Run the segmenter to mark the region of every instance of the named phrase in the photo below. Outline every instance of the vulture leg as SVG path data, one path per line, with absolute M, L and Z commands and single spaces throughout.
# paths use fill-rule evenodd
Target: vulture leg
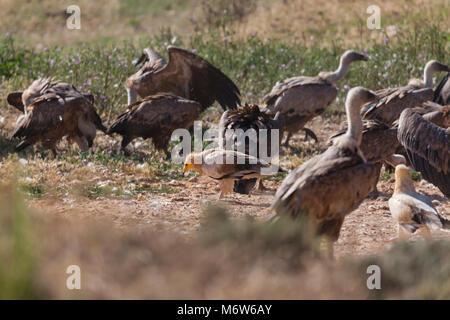
M 171 155 L 168 150 L 167 146 L 166 145 L 163 149 L 164 153 L 165 153 L 166 159 L 167 160 L 171 159 Z
M 121 145 L 121 149 L 127 157 L 128 156 L 131 154 L 131 152 L 126 149 L 127 145 L 134 139 L 127 135 L 124 135 L 122 139 Z
M 257 185 L 256 190 L 261 191 L 266 191 L 267 189 L 263 184 L 263 180 L 259 178 L 257 180 Z
M 74 140 L 77 144 L 79 147 L 81 151 L 86 152 L 89 150 L 89 146 L 88 142 L 86 138 L 81 136 L 76 136 L 75 135 Z
M 282 146 L 286 146 L 285 147 L 289 146 L 289 140 L 291 136 L 291 134 L 292 133 L 288 132 L 284 141 L 282 144 Z
M 314 140 L 315 140 L 316 144 L 318 141 L 318 139 L 315 133 L 311 130 L 307 128 L 303 128 L 303 130 L 305 133 L 305 140 L 307 140 L 308 136 Z
M 35 141 L 32 140 L 34 139 L 27 139 L 20 142 L 20 143 L 16 145 L 15 150 L 18 152 L 23 150 L 27 147 L 33 144 Z

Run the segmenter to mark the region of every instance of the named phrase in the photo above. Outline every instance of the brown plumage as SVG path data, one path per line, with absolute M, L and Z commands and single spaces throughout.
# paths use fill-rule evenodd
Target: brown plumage
M 279 112 L 275 117 L 271 115 L 261 112 L 257 105 L 245 105 L 244 107 L 234 110 L 227 110 L 222 115 L 219 124 L 219 147 L 223 149 L 227 148 L 227 139 L 229 146 L 235 147 L 234 150 L 250 154 L 249 147 L 251 143 L 255 147 L 253 156 L 260 157 L 260 151 L 259 147 L 260 139 L 260 130 L 267 130 L 266 140 L 267 152 L 264 156 L 272 156 L 271 149 L 271 140 L 272 130 L 280 130 Z M 256 184 L 256 179 L 250 179 L 248 180 L 236 181 L 234 185 L 234 191 L 240 193 L 249 194 L 251 190 Z M 226 136 L 226 130 L 242 130 L 244 133 L 251 129 L 255 130 L 255 136 L 250 135 L 243 146 L 238 143 L 236 131 Z M 278 132 L 278 146 L 281 138 L 280 132 Z M 258 185 L 262 188 L 262 182 Z
M 360 148 L 364 156 L 368 162 L 390 161 L 390 158 L 401 145 L 397 138 L 397 127 L 391 127 L 381 122 L 374 120 L 363 120 L 362 137 Z M 329 145 L 332 145 L 334 139 L 343 135 L 347 130 L 347 128 L 336 133 L 329 138 Z
M 151 138 L 156 149 L 164 151 L 169 158 L 167 147 L 171 137 L 173 130 L 180 128 L 190 128 L 201 112 L 201 105 L 197 102 L 186 99 L 167 93 L 162 93 L 157 95 L 149 96 L 127 107 L 129 108 L 123 114 L 119 115 L 109 128 L 107 132 L 109 134 L 117 133 L 123 136 L 121 144 L 122 150 L 126 151 L 126 146 L 134 139 L 138 137 L 146 138 Z
M 367 57 L 354 51 L 347 51 L 341 56 L 339 68 L 334 72 L 321 72 L 316 76 L 311 77 L 303 76 L 290 78 L 276 84 L 272 89 L 270 93 L 263 98 L 263 103 L 265 107 L 264 111 L 273 115 L 280 111 L 284 131 L 288 133 L 283 145 L 288 145 L 289 139 L 291 135 L 303 129 L 305 133 L 317 141 L 317 137 L 310 129 L 304 128 L 306 123 L 318 115 L 322 114 L 329 105 L 335 100 L 338 90 L 335 84 L 346 75 L 349 65 L 354 61 L 366 61 Z
M 45 94 L 50 94 L 62 99 L 73 98 L 86 98 L 92 103 L 94 103 L 94 97 L 90 94 L 83 94 L 76 89 L 73 85 L 50 78 L 38 78 L 24 91 L 19 91 L 8 93 L 7 100 L 9 104 L 15 107 L 21 112 L 26 113 L 27 111 L 26 107 L 32 104 L 36 99 Z
M 139 71 L 128 78 L 125 84 L 128 94 L 128 104 L 133 104 L 137 99 L 137 95 L 143 98 L 147 96 L 163 92 L 167 92 L 200 103 L 203 111 L 216 101 L 221 105 L 223 109 L 229 108 L 234 110 L 240 103 L 239 90 L 233 82 L 224 74 L 218 69 L 202 58 L 189 51 L 170 46 L 168 49 L 169 57 L 168 63 L 156 52 L 148 48 L 144 49 L 144 54 L 137 63 L 145 62 Z
M 349 122 L 349 128 L 345 134 L 334 139 L 332 145 L 323 153 L 309 160 L 289 174 L 284 180 L 277 192 L 271 208 L 279 215 L 287 215 L 293 218 L 308 218 L 318 233 L 326 236 L 332 242 L 338 240 L 340 229 L 346 215 L 357 208 L 360 204 L 375 187 L 382 164 L 366 162 L 359 147 L 362 139 L 362 122 L 359 114 L 361 105 L 375 98 L 373 93 L 361 87 L 350 89 L 347 97 L 346 104 L 347 118 Z
M 429 230 L 450 229 L 450 221 L 445 218 L 436 210 L 431 202 L 427 197 L 416 192 L 414 186 L 413 182 L 408 169 L 405 165 L 397 165 L 395 172 L 395 187 L 393 196 L 389 200 L 389 206 L 392 217 L 398 222 L 398 235 L 402 238 L 407 237 L 411 234 L 422 228 L 429 232 Z
M 448 66 L 442 64 L 433 60 L 427 63 L 424 70 L 424 77 L 423 81 L 416 79 L 412 79 L 407 86 L 383 89 L 376 92 L 377 96 L 377 100 L 366 105 L 362 109 L 363 119 L 373 120 L 377 120 L 391 126 L 399 117 L 402 111 L 407 108 L 412 108 L 429 100 L 433 100 L 434 95 L 432 79 L 433 75 L 438 72 L 450 70 Z
M 77 95 L 72 92 L 67 96 L 64 91 L 56 90 L 34 98 L 33 101 L 26 109 L 26 114 L 19 119 L 11 138 L 18 138 L 22 141 L 16 146 L 16 150 L 20 151 L 28 146 L 40 141 L 44 147 L 51 150 L 56 154 L 56 145 L 59 140 L 65 136 L 76 142 L 82 151 L 87 151 L 93 144 L 97 129 L 105 132 L 106 130 L 91 101 L 81 94 Z
M 441 105 L 450 105 L 450 72 L 448 72 L 437 87 L 435 91 L 435 93 L 433 101 Z
M 413 110 L 409 109 L 403 111 L 399 119 L 398 138 L 400 142 L 406 150 L 409 159 L 413 167 L 422 174 L 423 178 L 435 185 L 448 197 L 450 196 L 450 106 L 442 108 L 440 112 L 436 111 L 427 114 L 422 117 Z M 430 121 L 441 124 L 443 127 L 438 126 Z

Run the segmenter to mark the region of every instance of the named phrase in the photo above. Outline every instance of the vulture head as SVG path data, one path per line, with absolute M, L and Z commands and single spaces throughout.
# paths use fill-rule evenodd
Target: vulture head
M 365 55 L 357 52 L 353 50 L 347 50 L 341 57 L 341 61 L 345 64 L 349 64 L 355 61 L 368 61 L 368 57 Z
M 442 72 L 450 72 L 450 67 L 439 62 L 435 60 L 431 60 L 425 65 L 424 72 L 424 82 L 426 87 L 431 88 L 433 87 L 433 76 L 435 73 Z
M 398 190 L 405 193 L 411 192 L 415 192 L 415 190 L 413 180 L 411 177 L 409 168 L 405 165 L 401 164 L 396 166 L 395 171 L 395 190 Z
M 185 173 L 190 170 L 193 169 L 200 173 L 202 173 L 201 170 L 201 166 L 195 163 L 195 153 L 191 153 L 186 157 L 183 169 L 184 174 Z

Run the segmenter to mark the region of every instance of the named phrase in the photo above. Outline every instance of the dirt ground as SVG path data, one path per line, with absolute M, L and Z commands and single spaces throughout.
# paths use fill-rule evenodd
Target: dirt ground
M 66 197 L 49 199 L 45 197 L 28 201 L 29 206 L 42 212 L 67 217 L 105 219 L 112 222 L 119 228 L 134 228 L 153 226 L 157 229 L 175 231 L 189 238 L 200 228 L 201 211 L 208 202 L 217 202 L 218 192 L 217 182 L 207 177 L 192 173 L 178 180 L 168 179 L 147 181 L 148 187 L 159 188 L 163 185 L 167 185 L 179 192 L 172 194 L 144 194 L 128 199 L 116 199 L 100 198 L 93 200 L 70 195 Z M 380 180 L 377 187 L 381 195 L 376 199 L 366 199 L 359 208 L 346 217 L 339 239 L 335 245 L 335 254 L 337 258 L 345 256 L 374 254 L 387 249 L 391 242 L 397 235 L 397 227 L 389 213 L 388 200 L 392 194 L 394 185 L 393 174 L 391 178 Z M 278 181 L 264 180 L 264 186 L 268 189 L 262 192 L 254 192 L 250 195 L 235 194 L 229 195 L 219 202 L 228 208 L 228 213 L 237 218 L 249 215 L 263 220 L 270 213 L 269 208 L 278 187 L 282 181 Z M 315 119 L 310 127 L 318 134 L 321 149 L 326 147 L 326 141 L 330 134 L 343 126 L 342 117 L 332 117 L 325 120 L 319 117 Z M 416 190 L 431 197 L 440 212 L 450 217 L 450 203 L 437 188 L 424 180 L 416 182 Z M 291 153 L 288 158 L 294 156 L 298 148 L 307 148 L 311 146 L 311 142 L 305 142 L 303 135 L 296 135 L 293 139 L 294 149 L 284 150 L 285 154 Z M 442 232 L 434 236 L 450 239 L 450 233 Z M 282 164 L 289 163 L 282 158 Z M 180 165 L 180 176 L 183 174 Z

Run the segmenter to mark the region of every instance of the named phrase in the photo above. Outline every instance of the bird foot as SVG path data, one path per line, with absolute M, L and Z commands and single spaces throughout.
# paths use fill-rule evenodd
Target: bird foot
M 317 143 L 318 141 L 318 139 L 315 133 L 311 130 L 307 128 L 303 128 L 303 130 L 305 133 L 305 142 L 309 136 L 311 138 Z

